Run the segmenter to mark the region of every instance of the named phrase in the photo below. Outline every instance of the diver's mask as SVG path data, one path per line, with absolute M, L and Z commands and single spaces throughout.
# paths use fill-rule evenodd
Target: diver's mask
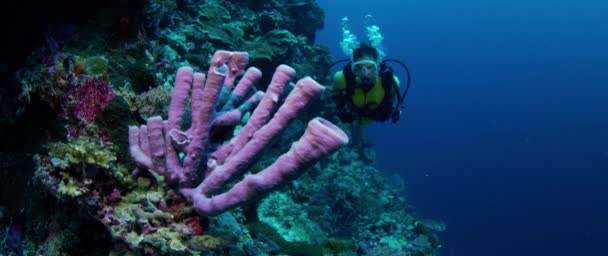
M 370 89 L 375 85 L 376 79 L 378 72 L 378 66 L 376 62 L 371 60 L 363 60 L 352 63 L 351 69 L 356 78 L 357 86 L 361 88 L 366 91 Z

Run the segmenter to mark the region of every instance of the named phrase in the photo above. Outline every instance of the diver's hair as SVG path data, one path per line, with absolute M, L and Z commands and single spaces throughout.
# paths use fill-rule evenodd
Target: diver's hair
M 359 47 L 354 49 L 353 50 L 352 59 L 353 57 L 352 61 L 356 61 L 364 57 L 371 57 L 376 61 L 380 60 L 379 59 L 379 53 L 377 49 L 366 43 L 361 43 Z

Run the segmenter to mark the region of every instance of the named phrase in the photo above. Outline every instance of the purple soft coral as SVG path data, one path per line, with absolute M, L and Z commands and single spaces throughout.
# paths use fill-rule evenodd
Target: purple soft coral
M 249 68 L 235 88 L 232 88 L 236 78 L 242 74 L 248 59 L 247 53 L 222 51 L 217 51 L 211 61 L 211 66 L 206 77 L 200 73 L 194 73 L 191 68 L 185 67 L 178 70 L 170 107 L 168 120 L 164 121 L 159 117 L 150 117 L 146 125 L 129 128 L 130 153 L 138 166 L 152 170 L 180 187 L 182 195 L 193 202 L 194 208 L 203 215 L 214 215 L 238 206 L 271 191 L 280 185 L 300 175 L 309 166 L 348 143 L 348 136 L 335 125 L 319 117 L 310 121 L 302 138 L 293 144 L 290 150 L 278 158 L 274 164 L 254 175 L 248 175 L 229 190 L 218 195 L 214 195 L 232 179 L 241 174 L 259 158 L 264 150 L 279 133 L 307 106 L 309 102 L 323 91 L 324 87 L 309 77 L 299 80 L 294 88 L 273 116 L 278 100 L 285 87 L 294 76 L 296 71 L 285 65 L 279 66 L 274 74 L 266 93 L 255 92 L 248 100 L 244 100 L 251 90 L 252 86 L 261 76 L 261 72 L 255 68 Z M 257 106 L 246 124 L 235 137 L 225 144 L 216 148 L 211 143 L 214 131 L 232 129 L 241 119 L 244 113 Z M 189 94 L 191 94 L 192 126 L 185 132 L 179 130 Z M 197 175 L 205 175 L 203 181 L 195 188 L 189 188 L 197 178 Z M 206 172 L 200 169 L 201 163 L 210 154 Z
M 94 121 L 97 114 L 113 97 L 114 93 L 111 88 L 103 79 L 82 75 L 76 80 L 76 84 L 70 89 L 68 96 L 68 111 L 74 115 L 79 120 L 89 123 Z

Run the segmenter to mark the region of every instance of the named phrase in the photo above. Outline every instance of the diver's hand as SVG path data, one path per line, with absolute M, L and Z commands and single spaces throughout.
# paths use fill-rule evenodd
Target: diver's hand
M 391 116 L 391 120 L 394 124 L 395 123 L 400 119 L 400 114 L 401 116 L 402 109 L 398 108 L 400 109 L 395 110 L 392 114 Z
M 352 123 L 354 120 L 354 116 L 349 105 L 347 104 L 345 104 L 338 110 L 337 115 L 342 123 Z

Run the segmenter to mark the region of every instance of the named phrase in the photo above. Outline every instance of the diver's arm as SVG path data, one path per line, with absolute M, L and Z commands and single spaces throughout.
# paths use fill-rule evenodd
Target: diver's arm
M 346 80 L 342 72 L 343 71 L 339 71 L 334 74 L 334 82 L 332 90 L 334 101 L 339 105 L 343 104 L 346 96 L 346 89 L 345 91 L 346 85 Z
M 395 84 L 399 89 L 400 86 L 400 81 L 398 77 L 394 75 L 393 76 L 393 77 Z
M 391 121 L 394 123 L 396 123 L 400 118 L 403 106 L 399 105 L 396 105 L 397 109 L 394 109 L 394 110 L 391 116 Z M 395 98 L 396 96 L 398 100 L 401 97 L 399 89 L 400 87 L 400 81 L 398 77 L 394 75 L 393 74 L 394 83 L 396 87 L 393 88 L 393 92 Z
M 336 104 L 336 114 L 342 122 L 347 123 L 353 123 L 354 117 L 351 111 L 350 105 L 347 98 L 346 87 L 346 80 L 342 72 L 343 71 L 339 71 L 334 74 L 334 79 L 333 98 Z
M 340 91 L 344 92 L 346 87 L 346 79 L 342 71 L 339 71 L 334 74 L 334 79 L 333 90 L 336 91 Z

